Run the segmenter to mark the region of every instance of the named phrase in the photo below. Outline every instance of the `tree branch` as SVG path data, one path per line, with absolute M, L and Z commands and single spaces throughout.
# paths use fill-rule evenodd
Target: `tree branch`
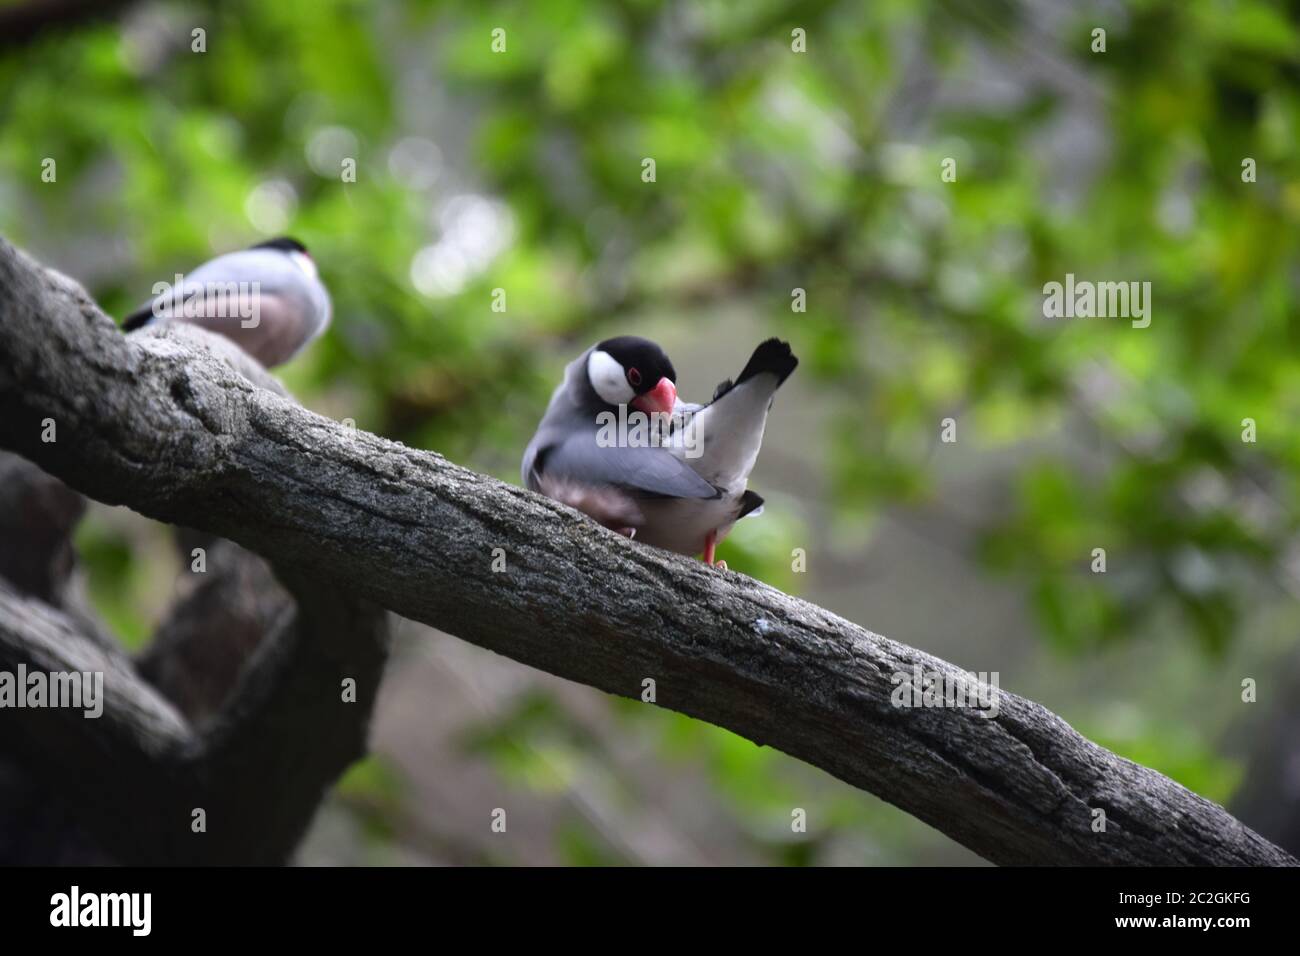
M 899 806 L 997 863 L 1292 864 L 1296 862 L 1209 801 L 1088 741 L 1034 702 L 1001 692 L 994 720 L 969 709 L 893 707 L 895 673 L 961 674 L 957 668 L 736 573 L 724 572 L 626 540 L 545 498 L 453 465 L 440 457 L 345 428 L 252 383 L 232 366 L 229 351 L 198 330 L 178 326 L 153 335 L 124 337 L 76 285 L 0 243 L 0 443 L 18 451 L 87 495 L 234 540 L 321 588 L 335 587 L 543 670 L 625 696 L 640 697 L 644 677 L 656 680 L 659 703 L 783 750 Z M 505 549 L 508 571 L 492 573 L 493 548 Z M 56 421 L 58 441 L 41 441 L 44 419 Z M 1106 832 L 1093 832 L 1094 807 L 1106 811 Z
M 6 578 L 22 591 L 34 595 L 49 604 L 61 605 L 74 563 L 71 533 L 85 511 L 85 500 L 61 482 L 20 457 L 0 452 L 0 577 Z
M 234 688 L 249 659 L 293 603 L 288 593 L 278 584 L 268 563 L 228 541 L 218 540 L 207 548 L 205 573 L 193 573 L 155 631 L 152 642 L 135 663 L 140 674 L 196 723 L 216 712 Z M 189 553 L 183 557 L 189 568 Z
M 51 672 L 88 671 L 103 673 L 106 701 L 102 719 L 87 719 L 80 710 L 47 708 L 0 712 L 0 752 L 16 760 L 34 782 L 4 767 L 1 796 L 14 812 L 48 830 L 40 850 L 7 835 L 9 852 L 34 861 L 68 858 L 141 863 L 249 863 L 286 861 L 303 834 L 326 788 L 365 751 L 367 730 L 387 650 L 386 614 L 364 601 L 286 571 L 287 591 L 264 560 L 227 541 L 208 542 L 207 569 L 184 589 L 136 667 L 77 602 L 68 603 L 74 559 L 68 539 L 84 509 L 83 498 L 30 463 L 0 452 L 0 531 L 0 639 L 0 669 Z M 285 394 L 276 381 L 226 341 L 200 337 L 231 369 L 277 394 Z M 203 809 L 208 832 L 192 830 L 192 811 Z M 355 693 L 345 700 L 343 681 L 355 680 Z M 98 845 L 86 847 L 82 830 Z
M 124 656 L 106 649 L 79 631 L 73 619 L 0 583 L 0 670 L 52 673 L 103 673 L 103 714 L 88 718 L 81 709 L 46 707 L 4 711 L 4 749 L 76 811 L 76 817 L 117 862 L 140 864 L 247 864 L 284 862 L 300 840 L 326 788 L 365 751 L 367 731 L 387 648 L 385 615 L 361 602 L 311 585 L 296 590 L 299 612 L 287 611 L 265 639 L 225 708 L 198 732 L 160 693 L 142 681 Z M 355 703 L 343 699 L 342 680 L 356 680 Z M 206 829 L 197 833 L 192 827 L 194 809 L 203 809 Z

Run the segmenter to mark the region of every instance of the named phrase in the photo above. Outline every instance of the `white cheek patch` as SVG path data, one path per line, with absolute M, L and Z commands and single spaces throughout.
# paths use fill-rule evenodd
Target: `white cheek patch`
M 301 252 L 294 250 L 289 253 L 291 260 L 307 275 L 313 279 L 318 278 L 318 271 L 314 262 L 311 257 Z
M 606 352 L 595 349 L 588 358 L 587 371 L 590 383 L 602 400 L 612 405 L 628 404 L 635 396 L 635 391 L 626 379 L 625 371 L 621 364 Z

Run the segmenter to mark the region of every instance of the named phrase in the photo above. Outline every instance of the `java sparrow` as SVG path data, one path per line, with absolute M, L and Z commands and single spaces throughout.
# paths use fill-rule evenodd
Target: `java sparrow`
M 674 366 L 659 346 L 643 338 L 622 336 L 597 343 L 569 364 L 524 455 L 521 475 L 526 486 L 584 512 L 603 525 L 654 546 L 688 555 L 700 554 L 712 566 L 716 546 L 740 518 L 757 513 L 764 500 L 745 486 L 758 454 L 774 394 L 799 363 L 786 342 L 771 338 L 758 346 L 736 380 L 721 382 L 709 404 L 695 405 L 678 401 Z M 622 432 L 609 428 L 611 421 L 631 421 L 630 408 L 660 423 L 651 441 L 631 427 Z M 611 433 L 628 439 L 611 443 Z
M 327 328 L 331 317 L 331 300 L 304 245 L 293 238 L 282 237 L 208 260 L 175 283 L 155 285 L 155 297 L 125 318 L 122 327 L 126 332 L 160 321 L 185 321 L 226 336 L 267 368 L 286 362 Z

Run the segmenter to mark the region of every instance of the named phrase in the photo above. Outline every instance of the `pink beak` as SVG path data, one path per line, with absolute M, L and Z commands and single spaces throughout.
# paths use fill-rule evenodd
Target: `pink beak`
M 662 377 L 653 389 L 635 398 L 631 403 L 634 408 L 648 414 L 659 413 L 671 415 L 675 406 L 677 394 L 675 384 L 666 377 Z

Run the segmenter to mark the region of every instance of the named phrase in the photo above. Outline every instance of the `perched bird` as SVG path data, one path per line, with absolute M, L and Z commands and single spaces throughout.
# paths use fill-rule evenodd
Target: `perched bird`
M 267 369 L 287 361 L 325 330 L 331 318 L 331 301 L 305 245 L 292 238 L 282 237 L 209 260 L 172 285 L 161 283 L 155 287 L 155 297 L 124 319 L 122 327 L 128 332 L 159 321 L 181 321 L 195 324 L 231 339 Z
M 764 500 L 745 486 L 757 458 L 774 393 L 799 363 L 786 342 L 771 338 L 758 346 L 736 380 L 720 383 L 708 405 L 693 405 L 677 400 L 676 372 L 661 347 L 643 338 L 623 336 L 599 342 L 570 363 L 524 456 L 521 473 L 526 486 L 584 512 L 603 525 L 657 547 L 689 555 L 703 554 L 705 562 L 714 564 L 715 548 L 740 518 L 757 513 Z M 628 409 L 653 417 L 651 427 L 638 430 Z

